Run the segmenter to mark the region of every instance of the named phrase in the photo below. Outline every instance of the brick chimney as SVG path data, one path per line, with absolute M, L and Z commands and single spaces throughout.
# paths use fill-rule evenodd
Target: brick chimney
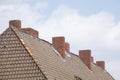
M 38 38 L 39 36 L 39 32 L 31 28 L 22 28 L 22 32 L 26 33 L 30 35 Z
M 65 42 L 65 50 L 68 52 L 70 52 L 70 44 L 67 42 Z
M 64 59 L 65 57 L 65 38 L 62 36 L 58 37 L 53 37 L 52 39 L 52 43 L 54 47 L 60 54 Z
M 79 55 L 80 59 L 84 62 L 84 65 L 85 63 L 87 67 L 91 70 L 91 61 L 92 63 L 91 58 L 91 50 L 79 50 Z
M 19 20 L 13 20 L 9 21 L 9 27 L 13 27 L 11 26 L 18 28 L 16 29 L 21 30 L 21 21 Z
M 105 62 L 103 61 L 96 61 L 96 65 L 100 66 L 101 68 L 105 69 Z

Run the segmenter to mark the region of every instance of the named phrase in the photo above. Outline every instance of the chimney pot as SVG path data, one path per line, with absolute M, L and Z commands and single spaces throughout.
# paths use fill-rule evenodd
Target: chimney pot
M 103 61 L 96 61 L 96 65 L 100 66 L 101 68 L 105 69 L 105 62 Z
M 80 59 L 84 62 L 84 65 L 85 63 L 87 67 L 91 70 L 92 70 L 91 67 L 91 50 L 79 50 L 79 55 Z
M 13 27 L 11 26 L 18 28 L 16 29 L 21 30 L 21 21 L 19 20 L 13 20 L 9 21 L 9 27 Z
M 58 37 L 53 37 L 52 39 L 52 43 L 54 47 L 60 54 L 64 59 L 65 57 L 65 38 L 62 36 Z

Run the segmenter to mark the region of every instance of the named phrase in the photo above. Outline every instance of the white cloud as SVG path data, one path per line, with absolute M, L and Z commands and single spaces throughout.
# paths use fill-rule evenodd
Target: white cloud
M 50 17 L 42 24 L 41 25 L 40 23 L 41 27 L 37 29 L 40 30 L 41 37 L 45 39 L 50 41 L 52 36 L 55 36 L 64 35 L 69 42 L 71 43 L 72 47 L 72 51 L 77 53 L 77 50 L 81 49 L 85 49 L 88 48 L 93 49 L 93 52 L 95 56 L 99 55 L 100 56 L 106 56 L 117 50 L 118 52 L 118 46 L 120 46 L 119 37 L 120 30 L 119 23 L 116 23 L 115 20 L 114 16 L 109 13 L 105 12 L 102 12 L 88 16 L 82 16 L 77 10 L 71 9 L 66 6 L 63 5 L 58 8 L 58 9 L 54 11 Z M 112 52 L 109 52 L 109 48 L 110 50 Z M 107 54 L 104 54 L 104 50 L 105 52 Z M 97 53 L 94 53 L 95 52 Z
M 32 5 L 25 3 L 21 4 L 17 4 L 11 5 L 13 4 L 4 5 L 0 5 L 0 14 L 1 12 L 0 16 L 2 20 L 0 21 L 0 25 L 1 27 L 0 32 L 3 32 L 1 31 L 8 27 L 8 24 L 9 20 L 18 19 L 20 19 L 21 20 L 23 25 L 25 26 L 23 27 L 29 27 L 33 26 L 31 27 L 37 26 L 38 21 L 39 21 L 45 17 L 45 15 L 43 13 L 43 9 L 45 9 L 47 5 L 47 3 L 43 2 L 40 3 L 37 3 L 31 6 Z M 37 5 L 39 4 L 40 6 Z M 43 5 L 40 5 L 41 4 Z
M 78 54 L 78 50 L 81 49 L 85 49 L 89 48 L 92 49 L 93 55 L 96 61 L 97 60 L 104 60 L 108 63 L 107 64 L 111 63 L 111 60 L 116 61 L 114 60 L 118 60 L 118 63 L 120 63 L 120 58 L 119 60 L 120 53 L 119 55 L 120 51 L 119 49 L 120 43 L 120 23 L 115 22 L 115 17 L 109 13 L 104 11 L 99 12 L 99 13 L 87 16 L 83 16 L 76 10 L 68 8 L 70 7 L 65 6 L 61 6 L 56 10 L 52 13 L 52 14 L 48 19 L 48 20 L 41 25 L 41 28 L 39 28 L 40 33 L 40 37 L 44 38 L 45 39 L 50 41 L 52 36 L 58 36 L 63 35 L 65 36 L 67 41 L 70 42 L 72 49 L 72 51 Z M 116 67 L 118 68 L 116 63 L 113 62 L 112 64 L 114 65 L 115 64 L 115 68 L 114 66 L 108 67 L 111 65 L 106 65 L 108 66 L 107 69 L 109 70 L 111 69 L 110 73 L 115 75 L 112 76 L 116 78 L 118 78 L 118 74 L 114 74 L 115 70 L 116 72 Z
M 120 21 L 117 25 L 116 23 L 116 26 L 112 27 L 108 35 L 108 44 L 113 46 L 117 46 L 117 48 L 120 44 Z M 113 41 L 112 42 L 112 43 L 109 42 Z
M 48 39 L 48 37 L 47 35 L 49 35 L 49 39 L 53 36 L 61 35 L 65 35 L 68 40 L 70 40 L 70 42 L 75 44 L 79 46 L 80 48 L 79 44 L 80 44 L 84 47 L 82 48 L 89 47 L 93 47 L 91 46 L 98 47 L 103 47 L 100 45 L 107 46 L 106 43 L 108 39 L 108 35 L 109 37 L 111 33 L 114 33 L 110 31 L 114 28 L 116 28 L 116 24 L 114 18 L 115 17 L 110 14 L 106 12 L 101 12 L 97 14 L 95 14 L 88 16 L 83 16 L 79 14 L 77 10 L 71 9 L 65 6 L 61 6 L 55 11 L 54 11 L 50 18 L 44 23 L 43 22 L 42 28 L 45 30 L 41 30 L 41 32 L 44 36 L 45 35 L 47 36 L 43 37 Z M 49 34 L 49 30 L 48 28 L 50 28 L 51 32 L 51 34 Z M 109 40 L 110 42 L 107 44 L 111 43 L 112 39 L 111 41 Z M 119 30 L 117 34 L 116 32 L 116 36 L 119 32 Z M 48 31 L 48 32 L 44 32 L 44 31 Z M 73 47 L 75 47 L 76 48 L 74 44 Z

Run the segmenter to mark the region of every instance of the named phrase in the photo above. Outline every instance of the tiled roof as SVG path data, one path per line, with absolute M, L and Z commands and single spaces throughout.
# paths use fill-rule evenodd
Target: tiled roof
M 44 79 L 53 80 L 75 80 L 76 76 L 78 77 L 82 80 L 114 80 L 110 74 L 105 70 L 93 63 L 92 64 L 92 70 L 88 69 L 88 68 L 82 61 L 79 57 L 79 56 L 72 53 L 70 53 L 66 52 L 66 54 L 65 58 L 62 58 L 53 46 L 53 45 L 46 41 L 32 36 L 28 34 L 21 32 L 14 27 L 9 27 L 0 37 L 0 65 L 1 63 L 0 72 L 0 79 L 7 80 L 5 79 L 18 80 L 46 80 Z
M 25 48 L 23 44 L 21 42 L 19 38 L 13 30 L 12 28 L 8 28 L 0 37 L 0 80 L 39 80 L 43 79 L 46 80 L 46 79 L 44 75 L 37 64 L 36 63 L 32 57 L 29 53 Z

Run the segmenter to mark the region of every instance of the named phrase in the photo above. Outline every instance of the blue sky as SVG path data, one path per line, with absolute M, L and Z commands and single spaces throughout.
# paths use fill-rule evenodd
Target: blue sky
M 71 51 L 75 53 L 76 54 L 78 54 L 78 50 L 85 49 L 91 49 L 92 51 L 92 56 L 94 56 L 94 60 L 104 60 L 106 63 L 106 70 L 111 73 L 116 80 L 120 80 L 119 76 L 120 76 L 119 71 L 120 73 L 119 65 L 120 67 L 120 50 L 119 45 L 120 47 L 120 13 L 120 1 L 118 0 L 58 0 L 8 0 L 0 0 L 0 33 L 2 33 L 8 26 L 8 24 L 9 20 L 18 19 L 22 21 L 22 27 L 31 27 L 39 31 L 40 35 L 39 37 L 51 42 L 51 38 L 54 36 L 64 36 L 66 37 L 66 41 L 70 43 L 71 47 Z
M 63 6 L 63 4 L 69 6 L 71 8 L 77 9 L 78 10 L 80 14 L 85 15 L 89 15 L 97 13 L 101 11 L 105 11 L 109 12 L 114 15 L 115 15 L 115 16 L 117 20 L 120 19 L 119 15 L 120 13 L 119 8 L 120 10 L 120 5 L 119 7 L 120 1 L 118 0 L 58 0 L 60 1 L 56 0 L 42 0 L 40 1 L 47 2 L 49 7 L 47 9 L 45 12 L 47 13 L 48 12 L 47 16 L 48 14 L 49 16 L 49 12 L 50 13 L 55 9 L 62 4 Z M 39 0 L 33 1 L 35 0 L 30 0 L 32 1 L 29 3 L 33 4 L 31 2 L 32 2 L 34 3 L 39 2 Z

